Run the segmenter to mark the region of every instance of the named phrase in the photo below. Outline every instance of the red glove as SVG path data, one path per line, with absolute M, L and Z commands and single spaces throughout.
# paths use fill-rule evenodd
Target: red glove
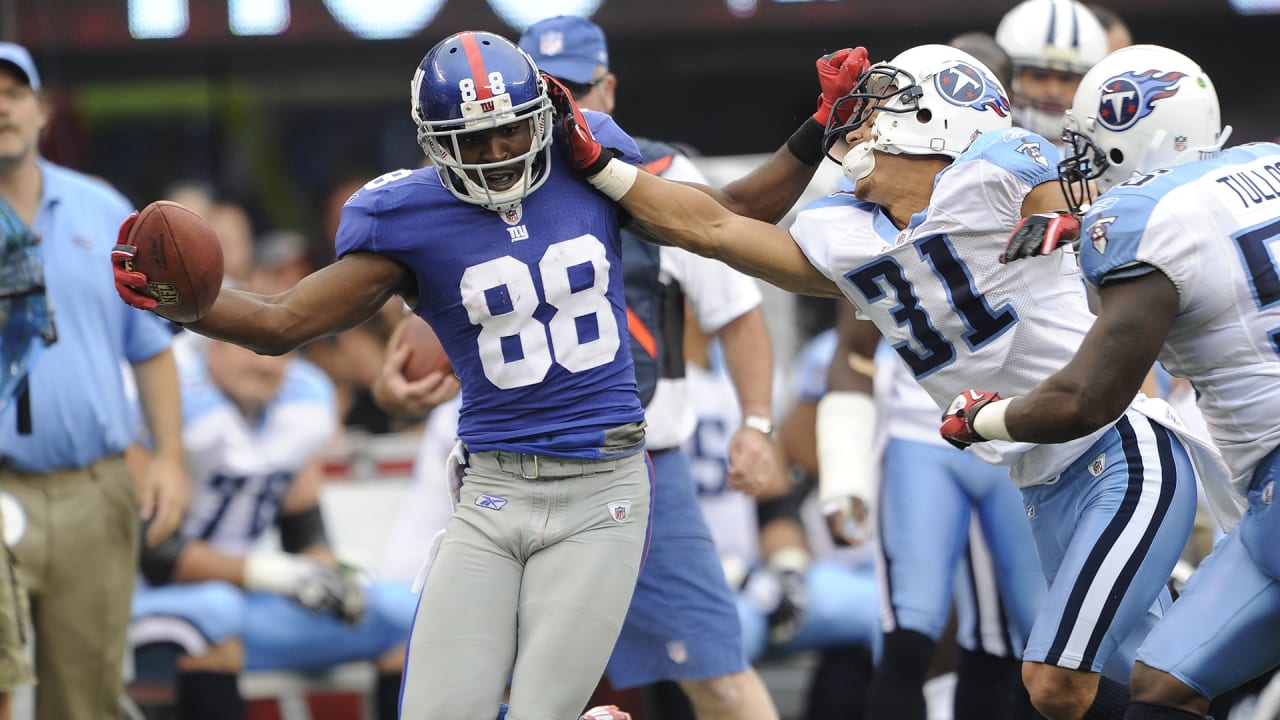
M 1057 249 L 1060 245 L 1075 242 L 1080 237 L 1080 224 L 1077 216 L 1065 211 L 1035 214 L 1021 219 L 1010 236 L 1004 252 L 999 259 L 1002 264 L 1028 257 L 1048 254 Z
M 572 167 L 583 176 L 589 178 L 599 173 L 613 157 L 593 136 L 586 121 L 568 89 L 553 77 L 543 71 L 542 76 L 547 85 L 547 90 L 555 116 L 555 127 L 566 158 Z
M 969 389 L 964 391 L 954 399 L 947 412 L 943 415 L 940 430 L 941 437 L 961 451 L 974 443 L 987 441 L 974 429 L 973 422 L 979 410 L 990 403 L 1002 399 L 996 392 Z
M 136 252 L 136 247 L 128 243 L 128 236 L 138 216 L 138 212 L 133 212 L 124 220 L 119 229 L 117 243 L 110 252 L 117 292 L 125 303 L 133 307 L 144 310 L 151 310 L 158 305 L 158 301 L 153 297 L 139 290 L 147 286 L 147 277 L 142 273 L 131 270 L 131 261 Z
M 866 49 L 862 46 L 853 49 L 844 48 L 820 57 L 816 62 L 818 77 L 822 91 L 818 99 L 817 109 L 812 118 L 820 124 L 826 126 L 835 103 L 852 91 L 861 76 L 870 66 Z M 853 109 L 852 104 L 842 107 L 838 117 L 841 124 L 847 121 Z

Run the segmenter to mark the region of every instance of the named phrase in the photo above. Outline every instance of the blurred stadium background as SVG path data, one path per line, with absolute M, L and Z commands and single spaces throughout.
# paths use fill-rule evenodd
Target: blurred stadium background
M 487 29 L 515 38 L 532 21 L 556 13 L 589 14 L 607 31 L 614 69 L 620 78 L 618 120 L 631 133 L 680 141 L 708 156 L 771 152 L 812 108 L 817 92 L 812 60 L 829 49 L 864 43 L 878 59 L 923 42 L 944 42 L 961 31 L 992 31 L 1011 0 L 454 0 L 0 0 L 0 39 L 21 42 L 32 51 L 55 98 L 59 115 L 45 146 L 46 156 L 110 180 L 140 207 L 177 179 L 202 179 L 248 207 L 259 229 L 295 228 L 326 249 L 321 209 L 326 191 L 340 183 L 420 162 L 407 109 L 407 85 L 418 59 L 439 39 L 460 29 Z M 1272 139 L 1280 95 L 1271 75 L 1268 48 L 1280 26 L 1280 0 L 1109 0 L 1132 28 L 1136 41 L 1172 45 L 1198 59 L 1219 85 L 1225 120 L 1236 126 L 1236 141 Z
M 332 254 L 330 194 L 344 200 L 351 183 L 422 162 L 406 103 L 410 79 L 421 56 L 438 40 L 460 29 L 487 29 L 515 39 L 528 23 L 563 13 L 589 15 L 607 31 L 613 71 L 620 77 L 617 119 L 630 133 L 683 142 L 715 182 L 728 181 L 749 167 L 753 155 L 773 151 L 812 109 L 818 89 L 812 63 L 819 54 L 848 45 L 866 44 L 875 59 L 885 59 L 914 44 L 945 41 L 966 30 L 993 32 L 1000 18 L 1017 0 L 153 0 L 0 0 L 0 40 L 19 42 L 32 50 L 54 103 L 56 117 L 43 146 L 48 158 L 107 179 L 141 207 L 178 181 L 199 181 L 248 210 L 257 231 L 301 230 L 319 261 Z M 1269 68 L 1270 47 L 1280 27 L 1280 0 L 1108 0 L 1132 29 L 1135 40 L 1173 46 L 1196 58 L 1217 82 L 1225 121 L 1235 126 L 1234 143 L 1278 137 L 1280 90 Z M 355 437 L 331 459 L 325 505 L 348 511 L 326 514 L 340 546 L 367 565 L 375 565 L 388 529 L 359 520 L 386 516 L 402 494 L 416 442 L 414 437 Z M 278 700 L 254 718 L 321 717 L 314 703 L 309 714 L 303 697 L 320 686 L 339 692 L 368 684 L 363 674 L 348 682 L 341 673 L 312 682 L 267 677 L 249 678 L 248 695 Z M 798 342 L 789 296 L 771 291 L 765 304 L 782 366 Z M 766 676 L 785 715 L 798 704 L 807 665 L 778 667 Z M 837 170 L 831 165 L 822 180 L 829 183 Z M 336 699 L 321 703 L 334 712 Z

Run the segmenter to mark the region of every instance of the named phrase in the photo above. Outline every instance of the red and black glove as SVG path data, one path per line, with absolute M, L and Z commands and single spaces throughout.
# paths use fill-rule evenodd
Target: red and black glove
M 1004 264 L 1024 258 L 1049 254 L 1064 244 L 1074 243 L 1080 236 L 1080 222 L 1076 216 L 1066 211 L 1039 213 L 1021 219 L 1009 237 L 1006 247 L 999 261 Z
M 1002 399 L 996 392 L 968 389 L 955 398 L 942 418 L 940 433 L 943 438 L 952 445 L 962 450 L 975 443 L 987 441 L 975 429 L 973 423 L 979 410 L 992 402 Z
M 589 178 L 601 172 L 615 155 L 595 139 L 585 119 L 568 89 L 554 77 L 543 72 L 542 76 L 545 82 L 555 117 L 555 129 L 564 154 L 570 165 L 584 177 Z
M 147 278 L 143 273 L 132 270 L 131 261 L 136 252 L 136 247 L 128 243 L 130 231 L 138 216 L 138 212 L 132 212 L 122 223 L 119 229 L 117 243 L 111 251 L 111 255 L 116 289 L 122 300 L 130 306 L 144 310 L 153 310 L 159 302 L 153 297 L 140 289 L 147 287 Z
M 820 57 L 816 62 L 817 74 L 822 91 L 818 98 L 816 112 L 811 117 L 826 128 L 835 103 L 853 90 L 861 76 L 870 66 L 866 49 L 862 46 L 855 48 L 844 48 Z M 847 121 L 852 111 L 852 105 L 842 108 L 838 119 L 841 124 Z

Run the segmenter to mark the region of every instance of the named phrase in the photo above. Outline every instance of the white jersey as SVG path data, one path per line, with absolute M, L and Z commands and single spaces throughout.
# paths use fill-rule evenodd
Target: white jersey
M 266 529 L 272 525 L 296 473 L 332 439 L 337 428 L 335 392 L 331 380 L 317 368 L 297 358 L 290 361 L 280 388 L 257 422 L 248 421 L 208 375 L 203 356 L 187 356 L 180 365 L 184 419 L 183 438 L 194 491 L 182 531 L 186 538 L 206 540 L 223 553 L 238 555 L 248 552 Z
M 659 278 L 664 283 L 674 281 L 681 287 L 701 330 L 713 335 L 726 325 L 761 304 L 762 295 L 755 281 L 720 262 L 671 246 L 662 246 L 659 250 Z M 693 432 L 697 419 L 687 397 L 686 379 L 661 377 L 657 379 L 653 398 L 645 405 L 646 429 L 646 446 L 652 450 L 668 449 L 681 446 Z M 674 155 L 670 166 L 661 173 L 662 177 L 673 180 L 705 183 L 705 178 L 687 157 Z
M 941 411 L 962 391 L 969 388 L 998 389 L 1007 396 L 1027 392 L 1071 358 L 1092 323 L 1082 283 L 1074 267 L 1063 268 L 1063 253 L 1002 265 L 997 261 L 1020 214 L 1024 197 L 1035 185 L 1056 180 L 1058 152 L 1051 143 L 1024 130 L 1014 129 L 983 134 L 936 179 L 930 208 L 912 218 L 909 228 L 899 231 L 878 206 L 859 200 L 850 193 L 835 193 L 801 210 L 790 232 L 811 263 L 839 286 L 845 296 L 876 325 Z M 1051 481 L 1105 432 L 1105 428 L 1075 441 L 1049 445 L 996 442 L 975 445 L 972 450 L 986 461 L 1010 466 L 1012 479 L 1020 487 Z
M 886 343 L 881 343 L 876 355 L 875 398 L 878 414 L 886 436 L 937 445 L 948 445 L 939 432 L 941 413 L 933 399 L 915 379 L 908 368 Z
M 1227 462 L 1237 491 L 1246 491 L 1253 466 L 1280 443 L 1280 146 L 1266 143 L 1234 147 L 1213 158 L 1133 178 L 1107 192 L 1091 207 L 1085 219 L 1080 263 L 1091 285 L 1156 269 L 1168 276 L 1179 292 L 1179 307 L 1159 360 L 1174 375 L 1189 380 L 1198 392 L 1198 404 L 1211 435 Z

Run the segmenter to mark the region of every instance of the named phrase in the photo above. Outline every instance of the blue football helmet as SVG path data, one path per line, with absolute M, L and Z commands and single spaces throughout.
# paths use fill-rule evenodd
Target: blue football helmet
M 510 211 L 545 181 L 550 170 L 549 157 L 552 134 L 552 108 L 544 82 L 531 58 L 510 41 L 492 33 L 464 31 L 446 38 L 429 51 L 416 70 L 411 86 L 411 115 L 417 127 L 418 142 L 439 171 L 444 185 L 460 200 L 498 212 Z M 527 153 L 497 162 L 464 164 L 458 136 L 523 121 L 529 123 L 531 142 Z M 522 164 L 522 177 L 508 189 L 492 189 L 485 177 L 485 172 Z

